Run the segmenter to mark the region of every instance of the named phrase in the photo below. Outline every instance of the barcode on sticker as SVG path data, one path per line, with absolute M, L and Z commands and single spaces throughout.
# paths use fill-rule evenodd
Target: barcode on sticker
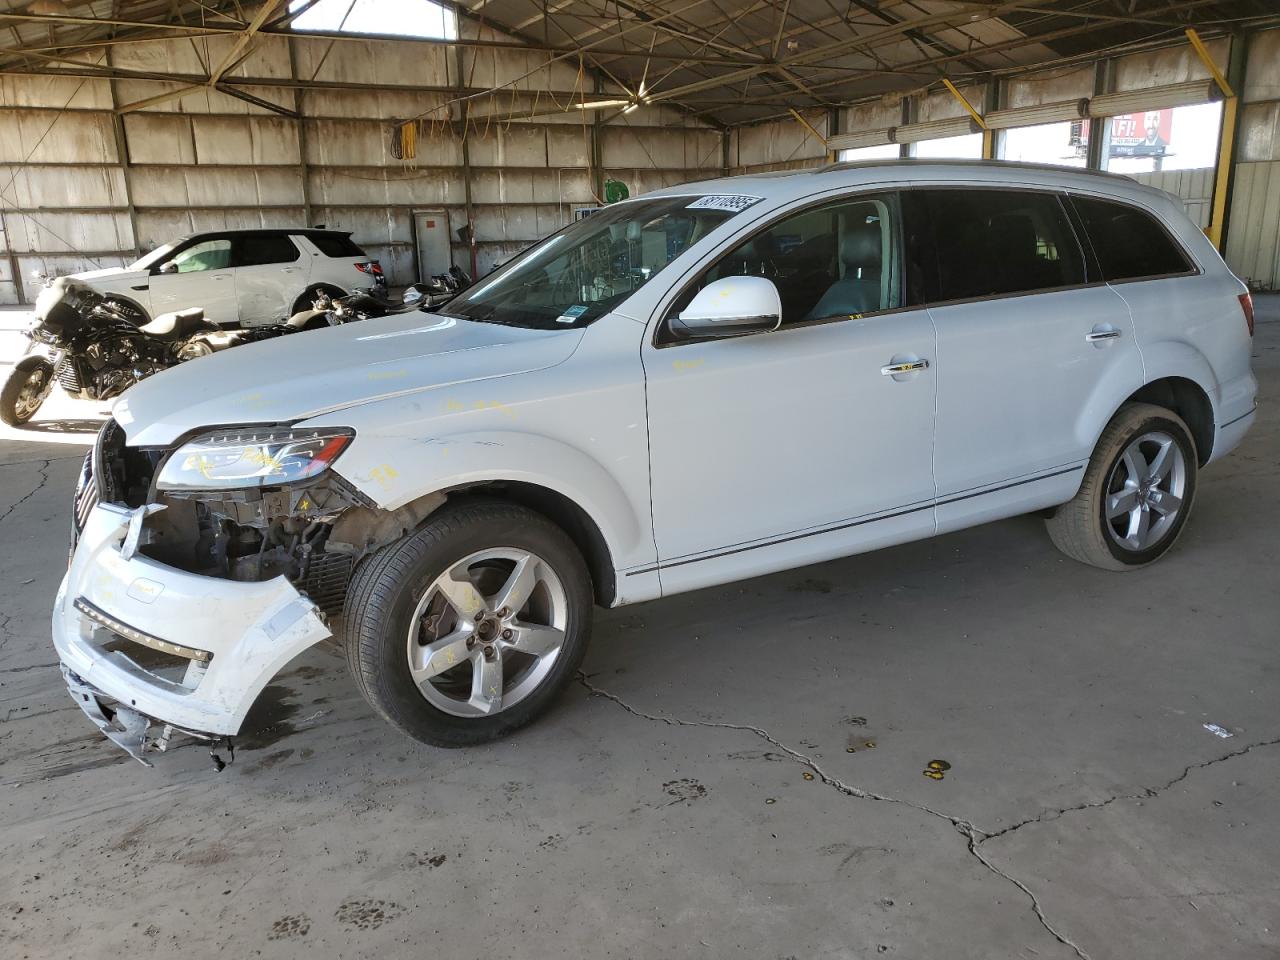
M 713 209 L 730 211 L 735 213 L 739 212 L 763 199 L 759 197 L 740 195 L 711 195 L 702 197 L 689 204 L 687 209 Z

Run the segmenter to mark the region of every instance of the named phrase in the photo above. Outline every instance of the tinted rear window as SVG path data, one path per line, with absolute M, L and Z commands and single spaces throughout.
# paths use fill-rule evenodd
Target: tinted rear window
M 261 234 L 259 235 L 247 235 L 237 238 L 237 255 L 236 260 L 238 266 L 250 266 L 292 262 L 298 260 L 299 252 L 288 236 L 277 234 Z
M 1115 281 L 1184 273 L 1193 269 L 1190 261 L 1168 232 L 1153 216 L 1128 205 L 1083 197 L 1074 197 L 1073 201 L 1091 241 L 1105 280 Z
M 326 256 L 334 258 L 353 257 L 363 257 L 367 254 L 347 235 L 339 234 L 308 234 L 308 239 Z
M 926 243 L 930 233 L 937 262 L 929 264 L 927 254 L 922 260 L 927 300 L 937 302 L 1026 293 L 1085 283 L 1083 258 L 1076 235 L 1056 194 L 1022 190 L 919 190 L 919 200 L 912 205 L 927 226 L 920 230 Z

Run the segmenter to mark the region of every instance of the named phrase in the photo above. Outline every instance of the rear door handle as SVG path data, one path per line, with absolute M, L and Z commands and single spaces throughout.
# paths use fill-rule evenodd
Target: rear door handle
M 1095 330 L 1085 335 L 1086 342 L 1095 343 L 1120 338 L 1123 333 L 1119 330 Z
M 886 376 L 892 376 L 916 372 L 928 369 L 930 362 L 926 359 L 915 360 L 889 364 L 881 368 L 880 373 Z

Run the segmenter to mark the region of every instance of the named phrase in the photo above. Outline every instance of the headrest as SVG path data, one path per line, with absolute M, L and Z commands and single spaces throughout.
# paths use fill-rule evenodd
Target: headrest
M 846 268 L 879 269 L 882 258 L 882 245 L 880 223 L 876 222 L 858 222 L 846 230 L 842 238 L 840 257 Z
M 992 217 L 989 224 L 988 236 L 994 239 L 994 246 L 999 250 L 1000 257 L 1014 257 L 1023 261 L 1034 259 L 1037 246 L 1035 226 L 1029 217 L 1018 213 Z

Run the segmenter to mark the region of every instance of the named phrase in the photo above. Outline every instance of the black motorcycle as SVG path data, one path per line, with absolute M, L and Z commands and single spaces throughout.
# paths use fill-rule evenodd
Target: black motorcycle
M 343 321 L 307 310 L 277 324 L 248 328 L 224 329 L 206 318 L 200 307 L 159 316 L 139 326 L 136 314 L 126 306 L 79 283 L 64 281 L 63 294 L 38 317 L 26 333 L 32 342 L 25 356 L 17 362 L 0 391 L 0 420 L 11 426 L 21 426 L 33 417 L 57 383 L 73 398 L 97 401 L 113 399 L 138 382 L 166 368 L 231 347 Z
M 381 298 L 368 292 L 357 292 L 341 298 L 331 299 L 321 293 L 313 305 L 313 313 L 326 315 L 331 323 L 340 323 L 420 310 L 429 311 L 447 302 L 472 283 L 470 278 L 456 266 L 446 273 L 433 276 L 429 282 L 413 284 L 406 289 L 400 301 Z

